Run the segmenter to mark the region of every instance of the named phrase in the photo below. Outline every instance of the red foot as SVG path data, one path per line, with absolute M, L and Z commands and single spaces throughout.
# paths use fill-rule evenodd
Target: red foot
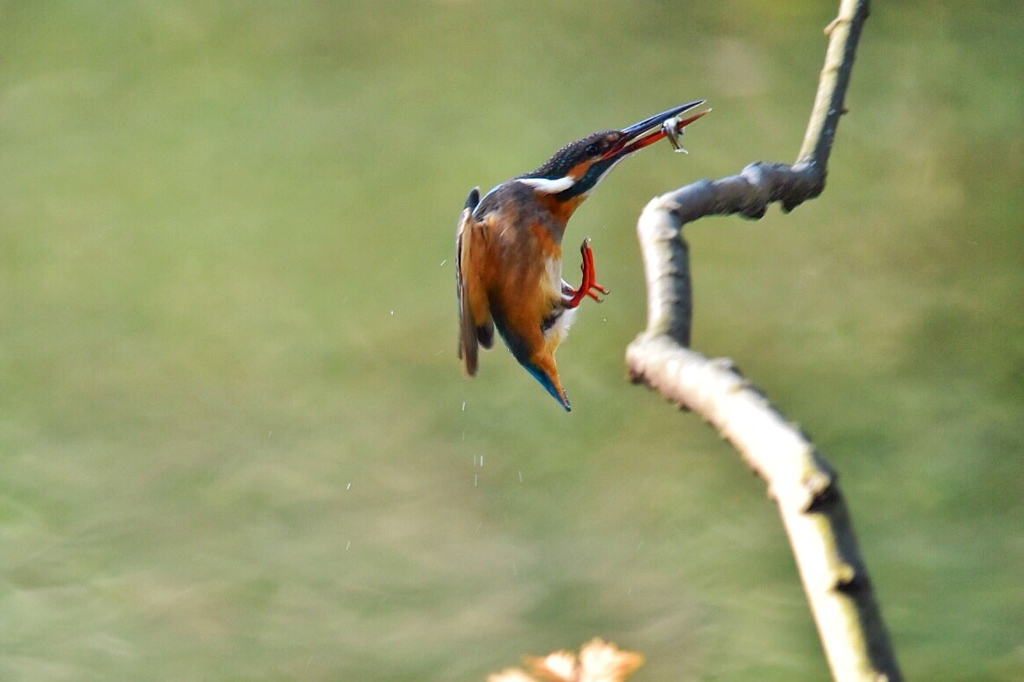
M 581 267 L 582 273 L 582 281 L 580 287 L 574 290 L 569 284 L 564 286 L 565 293 L 571 296 L 565 302 L 565 307 L 571 309 L 577 307 L 587 295 L 600 304 L 601 300 L 596 292 L 607 294 L 611 292 L 596 282 L 593 254 L 590 245 L 590 238 L 584 240 L 581 246 L 582 263 Z

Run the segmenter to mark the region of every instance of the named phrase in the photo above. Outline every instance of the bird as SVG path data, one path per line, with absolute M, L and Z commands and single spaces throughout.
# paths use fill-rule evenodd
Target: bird
M 562 240 L 569 219 L 616 163 L 665 137 L 676 151 L 685 151 L 678 143 L 678 133 L 711 110 L 692 111 L 706 102 L 699 99 L 670 109 L 622 129 L 599 131 L 564 146 L 537 169 L 497 185 L 481 197 L 478 186 L 470 191 L 457 223 L 455 263 L 459 326 L 458 354 L 466 376 L 477 375 L 479 348 L 492 348 L 495 328 L 512 355 L 568 413 L 572 408 L 558 374 L 554 353 L 565 338 L 581 302 L 588 297 L 600 302 L 600 295 L 610 293 L 596 281 L 590 238 L 582 240 L 582 282 L 574 288 L 562 279 Z

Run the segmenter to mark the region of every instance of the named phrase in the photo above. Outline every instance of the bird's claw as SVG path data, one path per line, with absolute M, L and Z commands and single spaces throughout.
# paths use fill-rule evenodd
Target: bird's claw
M 611 292 L 596 282 L 594 260 L 589 238 L 586 238 L 581 245 L 582 265 L 581 263 L 582 279 L 580 286 L 575 289 L 567 285 L 563 288 L 569 297 L 565 302 L 565 308 L 576 308 L 585 297 L 589 297 L 599 303 L 603 301 L 598 295 L 598 293 L 607 295 Z

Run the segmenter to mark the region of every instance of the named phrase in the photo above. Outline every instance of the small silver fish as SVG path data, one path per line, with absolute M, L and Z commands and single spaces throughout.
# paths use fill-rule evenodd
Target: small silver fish
M 679 138 L 685 132 L 685 127 L 680 127 L 681 120 L 677 117 L 671 117 L 662 123 L 662 130 L 672 146 L 675 152 L 680 153 L 688 154 L 687 150 L 680 145 Z

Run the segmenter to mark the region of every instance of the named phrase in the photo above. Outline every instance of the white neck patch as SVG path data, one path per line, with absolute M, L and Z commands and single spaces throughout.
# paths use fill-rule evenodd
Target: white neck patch
M 554 180 L 543 178 L 518 178 L 517 181 L 531 187 L 537 192 L 545 194 L 556 194 L 564 191 L 570 188 L 575 184 L 576 180 L 568 176 Z

